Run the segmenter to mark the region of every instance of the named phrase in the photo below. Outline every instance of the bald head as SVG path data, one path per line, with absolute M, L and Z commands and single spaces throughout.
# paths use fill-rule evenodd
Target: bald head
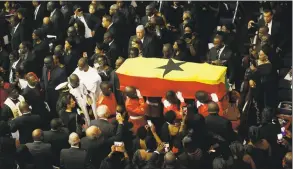
M 166 165 L 175 165 L 176 161 L 176 157 L 175 156 L 172 152 L 169 152 L 165 154 L 164 159 Z
M 23 113 L 27 113 L 30 112 L 29 106 L 25 101 L 21 101 L 23 102 L 20 102 L 19 107 L 20 112 L 23 114 Z
M 126 88 L 125 86 L 125 91 L 126 95 L 130 98 L 137 98 L 136 89 L 135 88 L 131 86 L 127 86 Z
M 87 58 L 83 57 L 81 57 L 78 62 L 78 66 L 80 71 L 85 71 L 88 67 L 88 63 Z
M 43 131 L 40 129 L 35 129 L 32 133 L 32 137 L 34 141 L 42 141 L 43 137 Z
M 48 17 L 44 17 L 43 19 L 43 23 L 44 25 L 48 25 L 50 22 L 50 18 Z
M 68 141 L 71 146 L 78 146 L 80 142 L 80 139 L 77 133 L 73 132 L 69 135 L 69 140 Z
M 93 139 L 98 137 L 101 132 L 99 128 L 95 126 L 90 126 L 86 131 L 86 136 Z
M 208 112 L 211 114 L 218 114 L 219 110 L 219 108 L 218 104 L 214 102 L 210 102 L 208 105 Z
M 114 4 L 110 6 L 110 9 L 115 10 L 119 9 L 118 8 L 118 5 L 116 4 Z
M 69 77 L 69 81 L 71 86 L 74 88 L 78 87 L 79 85 L 79 77 L 75 74 L 71 74 Z
M 292 152 L 287 152 L 289 153 L 286 153 L 285 157 L 283 159 L 283 167 L 285 168 L 289 168 L 287 169 L 292 168 Z
M 69 37 L 73 37 L 77 34 L 76 30 L 74 26 L 70 26 L 67 31 L 67 36 Z

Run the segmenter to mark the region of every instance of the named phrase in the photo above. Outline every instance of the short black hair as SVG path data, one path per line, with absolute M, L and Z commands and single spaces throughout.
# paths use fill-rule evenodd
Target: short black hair
M 112 17 L 109 15 L 104 15 L 103 18 L 105 18 L 107 21 L 112 22 Z
M 60 118 L 55 118 L 53 119 L 52 119 L 50 123 L 51 129 L 56 130 L 60 129 L 62 126 L 62 122 Z
M 172 110 L 170 110 L 166 112 L 164 116 L 166 122 L 171 123 L 169 124 L 173 124 L 176 118 L 176 113 Z
M 147 135 L 147 131 L 145 127 L 143 126 L 142 126 L 138 128 L 137 133 L 138 138 L 139 138 L 143 140 L 145 139 Z
M 110 45 L 106 45 L 108 44 L 98 42 L 97 44 L 96 42 L 96 48 L 103 51 L 107 51 L 109 46 Z
M 25 47 L 26 48 L 30 51 L 33 49 L 32 43 L 28 41 L 24 41 L 22 42 L 21 42 L 24 48 Z
M 83 11 L 82 7 L 79 5 L 77 4 L 73 6 L 73 10 L 74 12 L 78 9 L 80 10 L 78 11 Z
M 269 13 L 270 12 L 272 16 L 273 14 L 273 13 L 272 9 L 268 8 L 264 8 L 266 9 L 263 9 L 263 13 Z

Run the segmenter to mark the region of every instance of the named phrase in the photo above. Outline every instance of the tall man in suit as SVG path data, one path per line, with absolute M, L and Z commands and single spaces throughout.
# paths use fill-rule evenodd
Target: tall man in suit
M 40 90 L 38 84 L 38 76 L 37 78 L 34 74 L 28 73 L 27 76 L 27 80 L 28 84 L 26 88 L 24 89 L 22 94 L 25 99 L 27 102 L 32 108 L 32 114 L 35 114 L 40 116 L 42 120 L 43 123 L 42 126 L 43 129 L 48 129 L 50 120 L 49 122 L 50 117 L 49 115 L 49 111 L 46 107 L 46 104 L 43 95 Z
M 109 108 L 105 105 L 100 105 L 97 109 L 97 116 L 100 118 L 96 120 L 92 120 L 90 123 L 90 126 L 95 126 L 99 128 L 102 132 L 103 136 L 106 138 L 110 137 L 114 135 L 114 130 L 115 128 L 113 124 L 112 124 L 108 121 L 108 117 L 110 113 L 109 112 Z
M 282 49 L 287 39 L 287 38 L 282 35 L 283 31 L 281 26 L 279 22 L 274 19 L 273 18 L 273 14 L 272 10 L 268 9 L 264 9 L 262 17 L 258 22 L 259 23 L 256 23 L 252 20 L 249 21 L 248 25 L 248 29 L 249 29 L 266 26 L 269 28 L 269 33 L 274 44 L 276 44 L 276 48 L 277 52 L 280 51 L 282 51 Z
M 34 28 L 36 29 L 41 27 L 43 23 L 43 18 L 48 15 L 48 10 L 47 12 L 46 6 L 45 4 L 36 0 L 35 0 L 31 2 L 33 3 L 32 4 L 35 9 L 34 12 L 33 16 Z
M 29 107 L 29 105 L 25 102 L 24 101 L 19 104 L 19 109 L 22 114 L 22 116 L 20 116 L 12 120 L 10 125 L 11 129 L 12 132 L 16 132 L 18 129 L 19 133 L 19 139 L 21 144 L 25 144 L 29 142 L 33 141 L 32 136 L 31 134 L 33 130 L 40 127 L 42 122 L 41 123 L 41 119 L 39 115 L 35 115 L 31 114 Z
M 135 36 L 131 36 L 129 41 L 128 52 L 128 56 L 129 54 L 130 49 L 132 46 L 132 41 L 136 39 L 140 40 L 142 43 L 142 49 L 143 57 L 148 57 L 146 58 L 152 57 L 156 57 L 160 56 L 160 49 L 157 47 L 159 46 L 156 41 L 155 37 L 153 37 L 145 33 L 145 30 L 143 25 L 138 25 L 136 29 L 136 34 Z
M 114 65 L 115 65 L 115 62 L 119 56 L 120 55 L 122 54 L 122 50 L 119 45 L 120 44 L 116 44 L 118 43 L 111 32 L 106 32 L 104 35 L 104 43 L 110 46 L 109 47 L 109 48 L 106 54 L 109 58 L 111 63 L 109 64 Z
M 56 103 L 58 99 L 59 93 L 58 95 L 58 91 L 55 90 L 56 86 L 63 82 L 65 82 L 67 79 L 65 70 L 55 65 L 54 66 L 53 59 L 51 56 L 47 56 L 44 60 L 44 65 L 42 73 L 41 84 L 42 89 L 44 89 L 46 98 L 46 102 L 48 103 L 51 113 L 51 114 L 53 117 L 57 117 L 56 108 Z
M 117 35 L 117 29 L 116 24 L 115 26 L 112 20 L 111 16 L 107 15 L 105 15 L 104 17 L 103 15 L 102 22 L 102 27 L 106 29 L 106 32 L 110 32 L 113 36 L 115 39 Z
M 43 141 L 44 137 L 43 132 L 41 129 L 36 129 L 32 132 L 32 136 L 34 141 L 31 143 L 27 143 L 26 145 L 28 148 L 33 157 L 33 162 L 36 168 L 49 169 L 53 169 L 53 158 L 51 150 L 51 145 L 48 143 L 44 143 Z
M 78 135 L 78 134 L 73 132 L 69 135 L 69 139 L 68 141 L 71 146 L 71 148 L 67 149 L 62 149 L 60 155 L 60 168 L 65 169 L 91 169 L 93 168 L 91 164 L 90 158 L 89 158 L 86 150 L 80 149 L 79 145 L 80 143 L 80 139 Z
M 234 74 L 235 72 L 234 70 L 235 66 L 233 62 L 234 60 L 232 59 L 235 59 L 231 50 L 225 45 L 223 41 L 223 37 L 221 35 L 217 35 L 214 39 L 213 41 L 214 47 L 211 48 L 207 55 L 207 62 L 212 64 L 217 65 L 225 66 L 228 68 L 227 72 L 227 76 L 229 80 L 229 83 L 232 84 L 234 83 L 234 78 L 235 78 Z
M 53 165 L 59 167 L 60 165 L 60 153 L 62 149 L 70 147 L 68 142 L 68 138 L 69 134 L 62 130 L 62 123 L 61 119 L 56 118 L 51 120 L 51 129 L 47 131 L 44 131 L 44 142 L 49 144 L 50 142 L 53 155 Z
M 18 50 L 19 46 L 22 41 L 24 41 L 25 37 L 25 33 L 23 29 L 23 27 L 20 23 L 20 21 L 17 16 L 12 16 L 10 19 L 11 24 L 12 28 L 11 33 L 11 46 L 12 50 Z
M 101 161 L 106 157 L 109 152 L 111 145 L 113 145 L 114 141 L 121 141 L 123 128 L 123 122 L 124 120 L 121 115 L 116 115 L 116 119 L 118 122 L 118 127 L 115 135 L 111 137 L 107 138 L 103 136 L 103 134 L 99 128 L 95 126 L 93 126 L 89 127 L 86 131 L 86 137 L 82 138 L 81 141 L 81 148 L 86 149 L 88 152 L 89 157 L 93 163 L 93 164 L 95 168 L 99 168 L 100 166 Z
M 210 102 L 208 105 L 208 110 L 209 114 L 205 119 L 206 126 L 208 130 L 208 131 L 212 132 L 213 135 L 218 135 L 225 139 L 225 141 L 229 143 L 235 139 L 235 134 L 232 128 L 232 125 L 230 121 L 218 115 L 219 109 L 218 104 L 214 102 Z
M 57 2 L 51 1 L 47 3 L 47 9 L 50 13 L 50 19 L 53 25 L 53 27 L 54 31 L 57 36 L 57 42 L 58 44 L 62 44 L 63 43 L 65 28 L 64 17 L 61 11 L 57 7 Z

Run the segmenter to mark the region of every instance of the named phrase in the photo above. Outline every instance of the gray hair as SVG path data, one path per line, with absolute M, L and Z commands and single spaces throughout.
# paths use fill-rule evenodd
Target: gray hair
M 101 118 L 105 118 L 109 110 L 107 106 L 105 105 L 100 105 L 99 107 L 98 105 L 96 112 L 98 117 Z
M 143 25 L 139 25 L 136 27 L 136 31 L 141 30 L 145 31 L 143 30 L 145 30 Z
M 75 146 L 79 144 L 80 143 L 80 139 L 77 133 L 73 132 L 69 135 L 69 140 L 68 141 L 71 146 Z

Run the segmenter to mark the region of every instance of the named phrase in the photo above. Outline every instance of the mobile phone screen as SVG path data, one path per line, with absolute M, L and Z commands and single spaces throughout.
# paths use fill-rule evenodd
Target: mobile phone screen
M 147 120 L 147 123 L 149 127 L 152 127 L 152 124 L 151 120 Z

